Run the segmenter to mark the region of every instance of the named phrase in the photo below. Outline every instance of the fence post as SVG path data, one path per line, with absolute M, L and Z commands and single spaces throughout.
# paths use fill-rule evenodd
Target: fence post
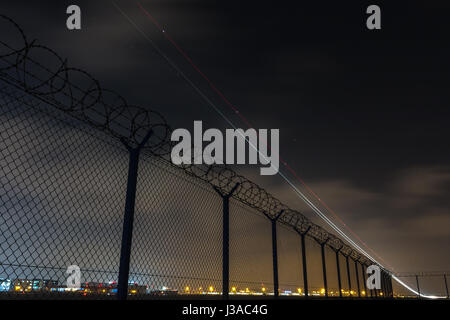
M 380 268 L 381 270 L 381 290 L 380 288 L 381 293 L 381 297 L 384 298 L 386 297 L 385 286 L 385 280 L 384 273 L 384 269 Z
M 272 246 L 273 268 L 273 272 L 274 292 L 274 296 L 277 297 L 279 296 L 279 288 L 278 275 L 277 242 L 277 228 L 276 224 L 279 217 L 283 214 L 284 210 L 281 210 L 276 217 L 272 218 L 268 214 L 264 212 L 264 215 L 271 221 L 272 241 Z
M 388 281 L 387 282 L 388 278 L 387 274 L 388 273 L 384 272 L 384 281 L 385 287 L 384 285 L 385 289 L 385 298 L 388 298 L 389 294 Z
M 370 293 L 370 297 L 372 298 L 376 297 L 376 294 L 374 289 L 369 289 Z M 366 268 L 365 273 L 367 277 L 367 267 L 371 265 L 370 264 L 366 264 Z
M 303 279 L 304 286 L 304 290 L 305 298 L 308 298 L 309 293 L 308 286 L 307 265 L 306 254 L 306 250 L 305 237 L 306 235 L 309 231 L 311 227 L 310 226 L 303 232 L 301 232 L 301 230 L 295 227 L 294 228 L 295 231 L 299 234 L 301 238 L 302 258 Z
M 323 271 L 323 281 L 325 292 L 325 297 L 328 297 L 327 277 L 326 272 L 325 252 L 325 244 L 324 242 L 321 246 L 322 265 Z
M 386 272 L 384 272 L 384 276 L 385 290 L 385 298 L 388 298 L 389 296 L 389 291 L 388 276 Z
M 356 276 L 357 289 L 358 293 L 358 296 L 360 299 L 361 295 L 359 279 L 358 265 L 357 264 L 358 259 L 356 260 L 354 260 Z
M 387 299 L 390 295 L 389 283 L 388 279 L 389 281 L 389 276 L 387 272 L 385 272 L 385 285 L 386 293 L 386 297 Z
M 392 298 L 394 298 L 394 293 L 392 283 L 392 275 L 389 276 L 389 280 L 390 296 Z
M 336 256 L 337 274 L 338 281 L 339 297 L 342 298 L 342 286 L 341 282 L 340 267 L 339 257 L 339 253 L 342 247 L 340 249 L 336 250 L 335 251 Z
M 321 257 L 322 263 L 323 279 L 323 283 L 325 292 L 325 296 L 327 299 L 328 295 L 327 280 L 326 270 L 325 251 L 325 246 L 329 239 L 327 239 L 323 242 L 319 241 L 320 240 L 314 239 L 317 241 L 321 248 Z
M 371 290 L 372 296 L 372 297 L 377 298 L 378 298 L 377 292 L 377 288 L 375 287 Z M 373 263 L 374 262 L 371 262 L 371 266 Z
M 231 190 L 228 194 L 223 194 L 217 187 L 213 187 L 216 192 L 222 197 L 223 204 L 223 208 L 222 243 L 222 255 L 223 253 L 222 262 L 222 295 L 223 299 L 229 299 L 229 200 L 239 185 L 238 182 Z
M 389 273 L 388 278 L 389 291 L 389 295 L 392 299 L 394 297 L 392 283 L 392 275 L 390 274 Z
M 127 186 L 125 208 L 123 224 L 121 249 L 118 282 L 118 287 L 117 298 L 120 300 L 126 300 L 128 295 L 128 290 L 129 270 L 131 250 L 134 214 L 138 171 L 139 157 L 142 147 L 146 144 L 152 133 L 151 129 L 136 148 L 132 148 L 125 140 L 121 140 L 129 152 L 129 162 Z
M 345 255 L 346 261 L 347 272 L 348 284 L 349 295 L 352 296 L 351 293 L 351 280 L 349 264 L 349 256 L 347 255 Z
M 389 298 L 391 297 L 391 293 L 390 280 L 390 274 L 388 273 L 386 273 L 386 281 L 387 297 Z
M 306 252 L 305 239 L 305 235 L 303 232 L 301 235 L 302 259 L 302 266 L 303 272 L 304 292 L 305 296 L 307 299 L 309 294 L 308 289 L 308 284 L 307 269 Z
M 364 292 L 365 298 L 368 298 L 369 296 L 369 294 L 367 290 L 366 281 L 366 276 L 363 263 L 361 262 L 360 262 L 362 274 L 363 282 Z
M 418 275 L 415 275 L 417 288 L 418 294 L 418 299 L 422 298 L 421 297 L 420 294 L 419 279 Z
M 378 289 L 375 287 L 373 290 L 375 297 L 376 298 L 378 298 L 379 294 L 378 293 Z

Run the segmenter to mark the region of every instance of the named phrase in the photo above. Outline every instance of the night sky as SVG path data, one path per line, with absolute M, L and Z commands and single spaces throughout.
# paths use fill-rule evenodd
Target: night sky
M 450 154 L 449 150 L 450 56 L 448 9 L 450 5 L 421 1 L 374 1 L 234 1 L 141 0 L 141 5 L 157 20 L 197 66 L 255 128 L 280 128 L 280 155 L 308 185 L 337 215 L 396 271 L 435 271 L 450 270 Z M 120 92 L 128 101 L 162 112 L 173 128 L 181 127 L 191 129 L 194 120 L 203 120 L 204 126 L 224 129 L 230 127 L 167 63 L 154 48 L 121 14 L 109 0 L 97 1 L 1 1 L 0 11 L 16 20 L 25 30 L 30 39 L 36 38 L 68 59 L 70 65 L 88 70 L 103 86 Z M 118 1 L 117 4 L 237 127 L 248 128 L 143 13 L 134 1 Z M 295 194 L 280 176 L 259 176 L 259 166 L 235 168 L 320 225 L 320 220 Z M 67 31 L 65 7 L 77 3 L 82 9 L 82 31 Z M 382 30 L 369 31 L 366 27 L 366 7 L 371 4 L 379 4 L 382 14 Z M 292 182 L 296 179 L 282 168 Z M 297 181 L 299 188 L 306 189 Z

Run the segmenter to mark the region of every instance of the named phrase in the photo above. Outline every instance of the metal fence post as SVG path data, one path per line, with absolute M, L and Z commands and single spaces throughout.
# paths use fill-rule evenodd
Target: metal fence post
M 389 278 L 389 283 L 390 293 L 390 297 L 394 298 L 392 297 L 394 297 L 394 293 L 392 283 L 392 275 L 390 275 Z
M 348 285 L 349 295 L 352 296 L 351 293 L 351 280 L 349 264 L 349 256 L 347 255 L 345 256 L 346 260 L 347 274 L 348 281 Z
M 388 298 L 389 296 L 388 280 L 388 276 L 386 272 L 384 272 L 384 276 L 385 292 L 385 298 Z
M 378 298 L 379 294 L 378 296 L 378 289 L 375 287 L 373 290 L 375 297 L 376 298 Z
M 390 280 L 390 276 L 389 273 L 386 273 L 385 278 L 386 276 L 386 287 L 387 293 L 386 297 L 390 298 L 391 296 Z
M 238 182 L 231 190 L 228 194 L 224 194 L 215 186 L 214 189 L 222 198 L 223 204 L 223 209 L 222 242 L 222 255 L 223 253 L 222 262 L 222 295 L 223 299 L 229 299 L 229 200 L 239 185 Z
M 311 227 L 310 226 L 305 230 L 307 231 L 301 232 L 302 231 L 295 227 L 294 226 L 294 230 L 299 234 L 301 238 L 302 258 L 303 281 L 304 285 L 304 290 L 305 298 L 308 298 L 309 293 L 308 286 L 307 265 L 306 254 L 306 250 L 305 237 L 306 235 L 309 231 Z
M 337 273 L 338 285 L 339 293 L 339 297 L 342 298 L 342 286 L 341 281 L 340 266 L 339 257 L 339 253 L 341 249 L 335 250 L 336 259 Z
M 327 277 L 326 270 L 325 253 L 325 244 L 324 242 L 321 246 L 322 265 L 323 273 L 323 281 L 325 292 L 325 297 L 328 297 Z
M 325 293 L 325 297 L 328 297 L 327 278 L 326 271 L 325 250 L 325 246 L 329 239 L 326 239 L 326 240 L 322 242 L 316 239 L 315 240 L 317 241 L 321 248 L 321 252 L 322 268 L 323 278 L 323 282 Z
M 271 221 L 272 241 L 272 247 L 273 269 L 273 274 L 274 292 L 274 296 L 277 297 L 279 296 L 279 289 L 278 268 L 277 243 L 277 228 L 276 224 L 279 217 L 283 214 L 284 210 L 281 210 L 276 217 L 272 218 L 266 213 L 264 213 L 267 218 Z
M 363 281 L 364 293 L 364 294 L 367 299 L 369 296 L 369 294 L 367 290 L 366 281 L 366 276 L 363 263 L 361 262 L 360 262 L 362 274 Z
M 359 280 L 359 275 L 357 261 L 359 260 L 354 260 L 356 276 L 357 289 L 358 293 L 358 297 L 361 297 L 360 285 Z
M 302 256 L 302 263 L 303 275 L 304 289 L 304 293 L 306 298 L 309 296 L 308 287 L 307 265 L 306 256 L 306 255 L 305 234 L 303 232 L 301 235 Z
M 380 296 L 384 298 L 385 294 L 384 289 L 384 275 L 382 270 L 380 274 L 381 276 L 381 283 Z
M 421 298 L 420 293 L 419 279 L 418 275 L 415 275 L 417 288 L 418 294 L 418 299 L 419 299 Z
M 389 282 L 389 275 L 386 271 L 385 273 L 385 281 L 386 295 L 387 299 L 390 295 Z
M 122 238 L 119 270 L 117 298 L 120 300 L 126 300 L 128 295 L 128 288 L 129 270 L 131 251 L 134 214 L 138 171 L 139 157 L 142 147 L 146 144 L 152 133 L 151 129 L 137 147 L 133 148 L 129 146 L 125 140 L 121 140 L 129 152 L 129 161 L 128 176 L 126 197 L 124 217 L 123 223 Z

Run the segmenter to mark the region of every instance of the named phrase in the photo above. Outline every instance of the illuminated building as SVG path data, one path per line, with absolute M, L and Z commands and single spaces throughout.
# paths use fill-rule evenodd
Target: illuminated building
M 9 279 L 0 279 L 0 292 L 9 291 L 11 286 L 11 280 Z
M 10 287 L 11 292 L 12 291 L 25 293 L 25 292 L 48 291 L 49 291 L 53 288 L 58 286 L 58 281 L 53 280 L 31 279 L 15 279 L 12 283 Z

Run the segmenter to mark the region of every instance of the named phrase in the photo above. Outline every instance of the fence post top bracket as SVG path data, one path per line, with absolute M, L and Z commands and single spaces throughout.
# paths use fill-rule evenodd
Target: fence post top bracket
M 120 140 L 125 147 L 126 147 L 129 152 L 134 151 L 140 151 L 145 145 L 146 144 L 153 133 L 153 131 L 154 130 L 150 129 L 139 144 L 138 145 L 138 146 L 134 148 L 129 145 L 129 144 L 124 137 L 121 137 Z
M 236 183 L 236 184 L 231 190 L 228 194 L 224 194 L 217 186 L 213 186 L 213 188 L 220 196 L 224 198 L 228 198 L 232 196 L 238 187 L 239 187 L 240 183 Z

